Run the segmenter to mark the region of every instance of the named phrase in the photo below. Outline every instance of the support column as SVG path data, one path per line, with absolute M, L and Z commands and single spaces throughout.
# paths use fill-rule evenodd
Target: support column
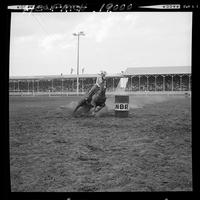
M 131 90 L 129 91 L 132 91 L 132 79 L 133 77 L 131 75 Z
M 180 75 L 180 89 L 182 92 L 182 75 Z
M 61 93 L 63 93 L 63 79 L 61 79 Z
M 140 90 L 140 74 L 139 76 L 139 92 Z
M 191 75 L 189 75 L 189 91 L 191 91 L 191 82 L 190 84 L 191 79 Z
M 163 74 L 163 91 L 165 91 L 165 76 Z
M 173 85 L 173 75 L 171 75 L 172 77 L 172 92 L 174 90 Z
M 52 93 L 53 91 L 53 78 L 52 80 Z
M 18 79 L 18 93 L 19 91 L 19 83 L 20 81 Z
M 155 92 L 156 90 L 156 80 L 157 76 L 155 74 Z
M 34 80 L 32 80 L 32 84 L 33 94 L 34 96 Z
M 147 91 L 149 91 L 148 88 L 148 81 L 149 83 L 148 79 L 149 77 L 147 75 Z
M 15 92 L 15 81 L 13 81 L 14 85 L 14 94 Z
M 28 94 L 29 92 L 29 79 L 28 81 Z
M 73 78 L 73 91 L 75 88 L 75 80 Z
M 39 80 L 36 82 L 38 83 L 37 86 L 37 91 L 39 94 Z
M 113 78 L 113 93 L 114 91 L 114 76 Z
M 83 91 L 83 77 L 82 79 L 82 93 Z

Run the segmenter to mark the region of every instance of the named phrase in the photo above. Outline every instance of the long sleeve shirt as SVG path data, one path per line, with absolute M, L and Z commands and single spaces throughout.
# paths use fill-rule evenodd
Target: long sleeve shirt
M 92 97 L 100 88 L 102 86 L 107 87 L 105 86 L 106 82 L 105 79 L 104 79 L 100 76 L 98 77 L 97 77 L 95 85 L 91 88 L 89 92 L 87 93 L 86 98 L 92 98 Z
M 101 85 L 102 84 L 104 84 L 105 80 L 100 76 L 99 77 L 98 76 L 96 80 L 96 84 L 99 88 Z

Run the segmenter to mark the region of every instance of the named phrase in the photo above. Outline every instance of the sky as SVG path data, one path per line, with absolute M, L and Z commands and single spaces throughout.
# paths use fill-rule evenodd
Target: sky
M 23 13 L 12 13 L 11 18 L 10 51 L 10 66 L 9 71 L 10 76 L 58 75 L 63 74 L 63 75 L 70 74 L 72 68 L 74 69 L 73 74 L 77 73 L 77 37 L 72 34 L 83 31 L 86 36 L 80 36 L 79 61 L 79 71 L 81 74 L 84 67 L 84 74 L 95 74 L 104 69 L 108 73 L 119 73 L 129 67 L 180 66 L 191 66 L 191 51 L 192 29 L 192 12 L 107 12 L 102 13 L 98 12 L 62 13 L 32 13 L 25 12 Z

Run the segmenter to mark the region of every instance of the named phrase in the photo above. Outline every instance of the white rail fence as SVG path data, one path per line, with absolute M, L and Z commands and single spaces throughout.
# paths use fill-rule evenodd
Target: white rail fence
M 122 94 L 129 95 L 186 95 L 191 96 L 191 91 L 129 91 L 117 92 L 113 91 L 111 92 L 106 92 L 106 95 L 110 96 L 119 95 L 124 95 Z M 77 93 L 75 92 L 9 92 L 9 95 L 12 96 L 77 96 Z M 86 93 L 84 92 L 79 92 L 78 96 L 82 96 Z

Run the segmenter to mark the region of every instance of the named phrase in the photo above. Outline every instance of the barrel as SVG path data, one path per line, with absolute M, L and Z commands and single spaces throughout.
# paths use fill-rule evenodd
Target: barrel
M 129 113 L 129 96 L 127 95 L 115 95 L 115 117 L 128 117 Z

